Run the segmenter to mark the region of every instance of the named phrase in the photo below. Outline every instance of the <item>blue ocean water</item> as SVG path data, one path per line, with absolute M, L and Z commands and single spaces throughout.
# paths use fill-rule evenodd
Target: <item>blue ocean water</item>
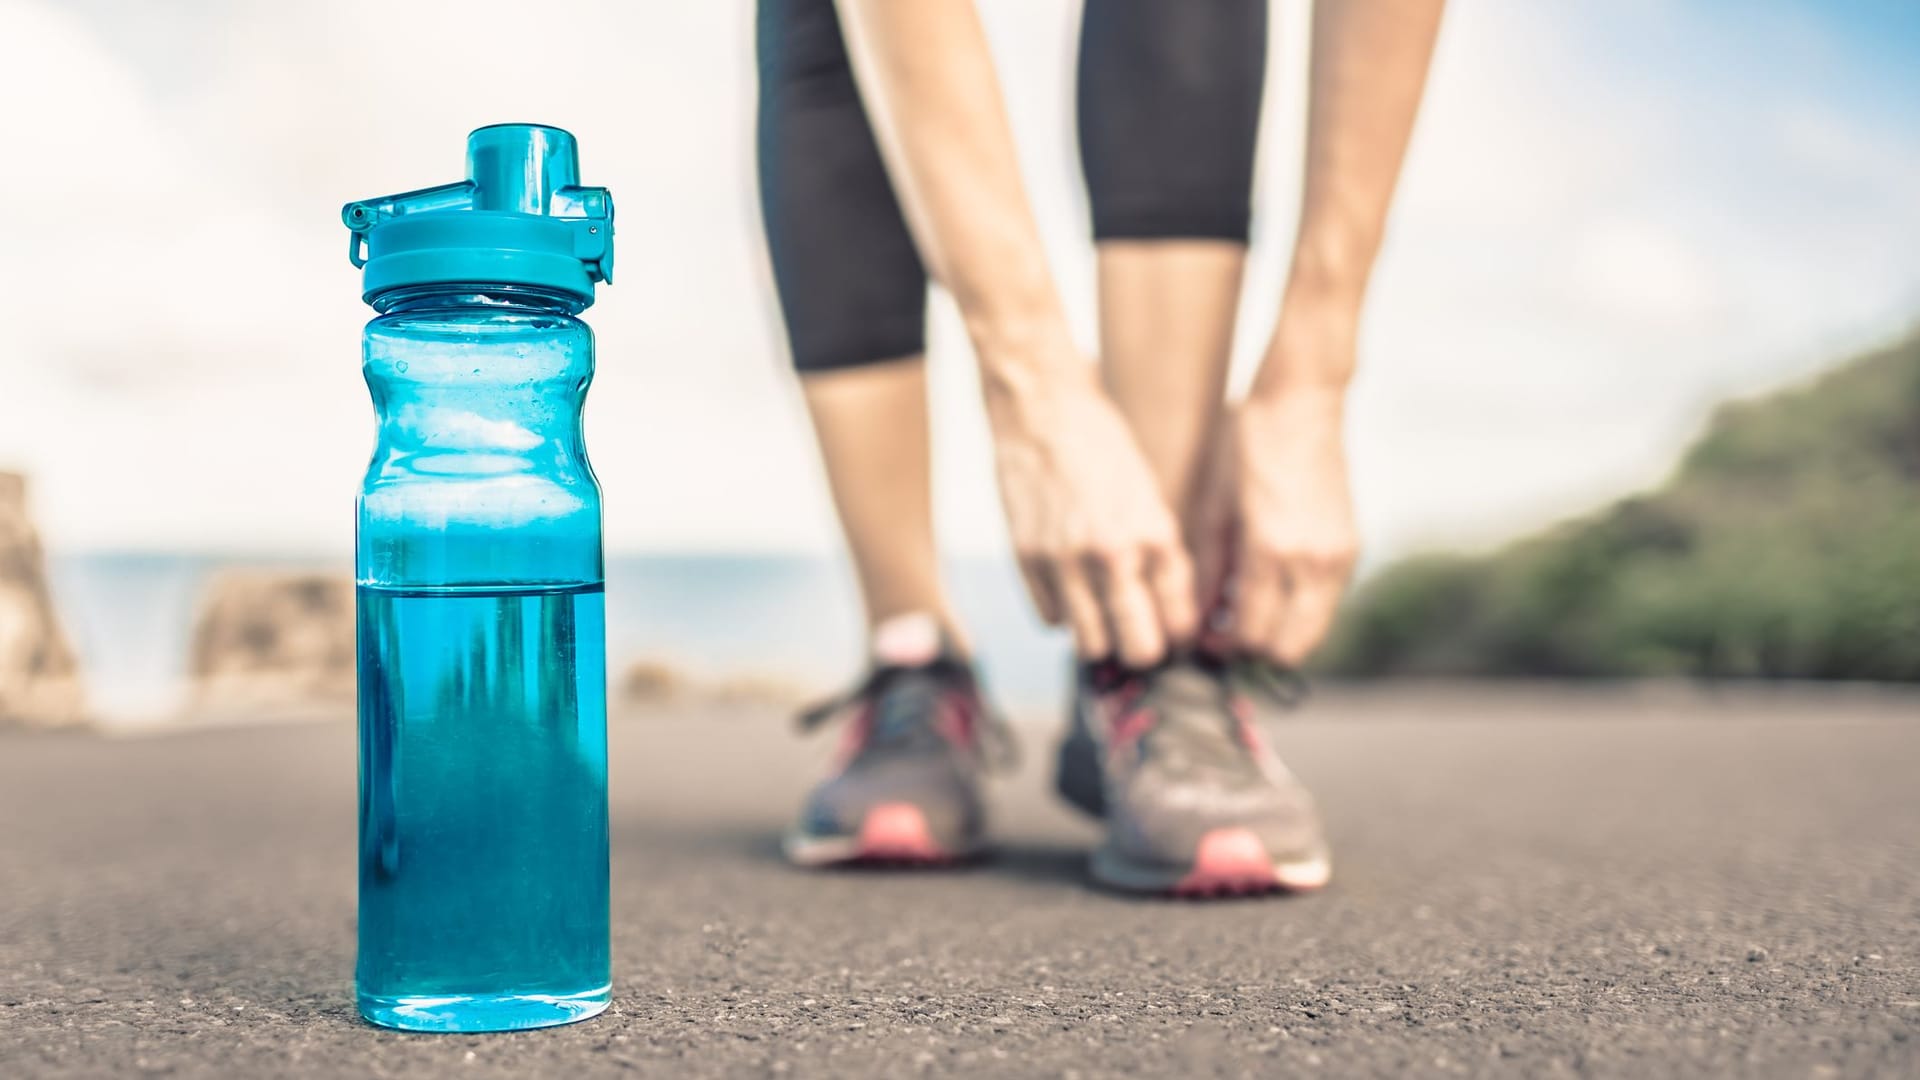
M 81 666 L 90 709 L 111 724 L 133 726 L 165 719 L 183 700 L 193 621 L 197 614 L 202 590 L 220 567 L 256 565 L 255 561 L 194 554 L 113 552 L 49 555 L 47 565 L 55 607 Z
M 666 661 L 700 676 L 766 676 L 810 690 L 835 690 L 859 677 L 865 658 L 865 635 L 855 579 L 842 559 L 799 556 L 640 556 L 611 559 L 607 568 L 610 655 L 616 666 L 624 659 L 642 656 Z M 951 560 L 945 568 L 954 603 L 976 649 L 989 691 L 1007 708 L 1032 709 L 1064 708 L 1071 647 L 1065 633 L 1043 626 L 1033 614 L 1016 567 L 996 559 Z
M 640 659 L 670 664 L 700 678 L 767 677 L 812 690 L 833 690 L 859 676 L 864 649 L 856 585 L 843 559 L 817 556 L 697 555 L 612 556 L 607 563 L 608 658 L 616 689 L 625 666 Z M 132 725 L 166 718 L 183 703 L 192 626 L 204 587 L 224 568 L 273 566 L 350 572 L 350 564 L 192 554 L 108 553 L 53 554 L 49 562 L 55 601 L 85 669 L 90 699 L 110 723 Z M 1063 633 L 1040 625 L 1032 614 L 1016 569 L 1004 560 L 968 559 L 949 562 L 947 571 L 953 598 L 974 640 L 990 690 L 1006 707 L 1044 711 L 1064 707 L 1069 647 Z
M 604 596 L 599 585 L 536 590 L 360 588 L 360 906 L 357 987 L 362 1014 L 379 1023 L 416 1029 L 493 1030 L 542 1026 L 588 1016 L 606 1006 L 610 980 L 605 668 L 598 645 L 604 632 Z

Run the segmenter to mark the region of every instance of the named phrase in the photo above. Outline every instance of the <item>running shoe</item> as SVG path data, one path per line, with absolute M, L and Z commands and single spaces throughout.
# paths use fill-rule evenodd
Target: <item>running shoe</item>
M 1182 653 L 1148 670 L 1130 670 L 1110 662 L 1081 666 L 1071 731 L 1060 750 L 1057 786 L 1067 801 L 1106 822 L 1106 837 L 1089 864 L 1096 881 L 1119 890 L 1205 896 L 1312 890 L 1325 884 L 1330 876 L 1329 854 L 1313 798 L 1259 735 L 1260 711 L 1293 707 L 1305 692 L 1299 676 L 1248 660 L 1233 661 Z
M 1013 746 L 1004 721 L 988 705 L 970 664 L 946 646 L 932 660 L 911 664 L 877 662 L 865 679 L 852 690 L 801 715 L 801 728 L 812 731 L 836 719 L 847 722 L 835 773 L 812 790 L 798 821 L 783 843 L 788 860 L 804 867 L 862 863 L 914 865 L 956 862 L 981 854 L 987 844 L 982 776 L 1009 763 Z

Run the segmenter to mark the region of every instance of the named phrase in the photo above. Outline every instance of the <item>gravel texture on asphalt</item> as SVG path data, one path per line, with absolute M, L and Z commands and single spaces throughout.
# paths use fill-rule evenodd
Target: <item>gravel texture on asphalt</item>
M 350 722 L 196 731 L 145 738 L 0 733 L 0 1077 L 123 1076 L 1274 1076 L 1309 1070 L 1338 1075 L 1920 1075 L 1920 697 L 1880 691 L 1699 692 L 1418 686 L 1329 694 L 1271 737 L 1322 796 L 1336 846 L 1335 885 L 1315 897 L 1205 903 L 1126 899 L 1088 888 L 1082 861 L 1096 830 L 1053 804 L 1042 790 L 1055 732 L 1039 717 L 1024 725 L 1025 767 L 996 784 L 1002 855 L 952 872 L 798 872 L 778 860 L 776 838 L 833 740 L 797 744 L 781 717 L 748 709 L 661 710 L 618 717 L 613 729 L 615 1003 L 602 1018 L 565 1028 L 498 1036 L 421 1036 L 375 1030 L 356 1019 L 351 998 L 354 904 L 354 736 Z

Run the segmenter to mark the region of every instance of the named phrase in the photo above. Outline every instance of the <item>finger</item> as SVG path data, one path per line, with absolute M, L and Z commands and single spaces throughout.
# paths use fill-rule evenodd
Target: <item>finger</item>
M 1082 659 L 1093 660 L 1110 656 L 1112 651 L 1104 615 L 1091 583 L 1079 566 L 1070 562 L 1057 565 L 1052 572 L 1052 578 L 1075 639 L 1076 651 Z
M 1287 582 L 1283 563 L 1276 558 L 1255 556 L 1243 559 L 1234 584 L 1232 638 L 1236 648 L 1265 654 L 1277 637 L 1279 626 L 1287 601 Z
M 1128 667 L 1145 668 L 1158 662 L 1164 654 L 1165 642 L 1156 604 L 1144 578 L 1142 561 L 1134 555 L 1100 560 L 1091 569 L 1110 632 L 1113 650 Z
M 1225 655 L 1234 649 L 1234 623 L 1235 597 L 1240 590 L 1229 547 L 1229 555 L 1222 560 L 1224 565 L 1218 585 L 1209 592 L 1202 592 L 1197 595 L 1200 602 L 1198 640 L 1201 649 L 1213 655 Z
M 1235 533 L 1231 495 L 1221 484 L 1213 483 L 1194 519 L 1192 560 L 1197 601 L 1201 608 L 1209 610 L 1222 606 L 1227 600 L 1225 593 L 1231 569 Z
M 1063 603 L 1053 582 L 1051 574 L 1045 561 L 1036 556 L 1020 556 L 1019 566 L 1031 599 L 1042 622 L 1051 626 L 1061 626 L 1065 618 Z
M 1166 639 L 1170 643 L 1192 641 L 1198 633 L 1199 612 L 1194 585 L 1194 567 L 1183 547 L 1174 545 L 1151 553 L 1147 561 L 1146 576 Z
M 1316 572 L 1301 576 L 1290 596 L 1288 608 L 1274 634 L 1270 656 L 1288 667 L 1299 667 L 1325 639 L 1333 623 L 1344 588 L 1344 576 L 1334 572 Z
M 1204 519 L 1196 527 L 1191 561 L 1193 581 L 1189 591 L 1200 609 L 1208 611 L 1224 606 L 1228 601 L 1226 593 L 1232 568 L 1232 553 L 1234 545 L 1234 530 L 1230 519 L 1223 515 L 1212 519 Z
M 1229 522 L 1214 539 L 1217 563 L 1216 580 L 1210 586 L 1203 583 L 1197 595 L 1200 606 L 1200 647 L 1214 655 L 1226 655 L 1235 649 L 1236 598 L 1243 590 L 1237 554 L 1239 527 Z

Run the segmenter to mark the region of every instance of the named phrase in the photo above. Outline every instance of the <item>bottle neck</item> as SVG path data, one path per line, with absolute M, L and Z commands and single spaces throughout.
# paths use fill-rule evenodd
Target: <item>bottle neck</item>
M 382 315 L 402 314 L 449 309 L 479 309 L 507 312 L 579 315 L 590 303 L 571 293 L 528 286 L 496 284 L 413 285 L 383 293 L 371 301 L 373 308 Z

